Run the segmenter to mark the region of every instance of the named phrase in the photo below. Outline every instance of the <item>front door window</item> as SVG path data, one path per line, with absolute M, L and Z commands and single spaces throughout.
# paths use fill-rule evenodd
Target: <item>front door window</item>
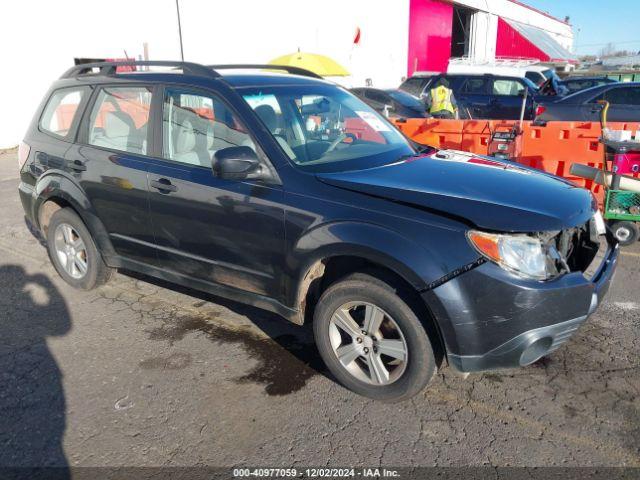
M 234 113 L 220 100 L 214 96 L 207 96 L 168 89 L 165 94 L 163 109 L 163 157 L 180 163 L 210 168 L 213 156 L 220 149 L 239 146 L 246 146 L 256 150 L 256 146 L 242 124 Z

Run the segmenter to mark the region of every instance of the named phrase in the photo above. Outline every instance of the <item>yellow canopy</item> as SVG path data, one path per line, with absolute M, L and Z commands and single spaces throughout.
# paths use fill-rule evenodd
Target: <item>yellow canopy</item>
M 321 76 L 347 76 L 351 74 L 342 66 L 327 56 L 317 54 L 302 52 L 297 52 L 281 56 L 274 59 L 269 62 L 270 65 L 292 66 L 306 69 Z

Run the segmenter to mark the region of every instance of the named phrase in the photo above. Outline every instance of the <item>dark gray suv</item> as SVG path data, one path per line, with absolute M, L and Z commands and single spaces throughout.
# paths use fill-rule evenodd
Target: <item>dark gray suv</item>
M 303 70 L 262 65 L 257 73 L 178 62 L 126 62 L 75 66 L 55 82 L 37 112 L 20 149 L 20 196 L 28 223 L 45 238 L 51 261 L 63 279 L 78 289 L 92 289 L 106 282 L 115 268 L 128 269 L 272 311 L 295 323 L 312 322 L 317 346 L 328 368 L 340 382 L 360 394 L 387 401 L 406 399 L 423 389 L 443 361 L 464 372 L 527 365 L 558 348 L 594 312 L 607 290 L 617 262 L 618 246 L 605 228 L 591 193 L 561 179 L 495 159 L 413 145 L 384 118 L 346 90 Z M 118 71 L 121 66 L 170 67 L 169 71 Z M 288 75 L 264 72 L 276 68 L 293 71 Z

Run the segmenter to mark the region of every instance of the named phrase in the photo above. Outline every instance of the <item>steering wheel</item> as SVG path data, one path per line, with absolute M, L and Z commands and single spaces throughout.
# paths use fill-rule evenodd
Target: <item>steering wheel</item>
M 332 151 L 341 143 L 347 138 L 352 138 L 353 142 L 357 140 L 356 134 L 346 132 L 342 133 L 333 141 L 325 152 L 325 154 L 328 153 Z

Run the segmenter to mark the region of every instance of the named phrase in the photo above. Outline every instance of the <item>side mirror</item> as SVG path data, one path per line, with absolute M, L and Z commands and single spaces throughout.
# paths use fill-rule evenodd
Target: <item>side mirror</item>
M 253 174 L 259 173 L 261 165 L 256 153 L 252 148 L 245 146 L 239 146 L 237 147 L 230 147 L 218 150 L 214 155 L 212 163 L 212 168 L 214 175 L 220 178 L 230 180 L 243 180 L 250 177 Z

